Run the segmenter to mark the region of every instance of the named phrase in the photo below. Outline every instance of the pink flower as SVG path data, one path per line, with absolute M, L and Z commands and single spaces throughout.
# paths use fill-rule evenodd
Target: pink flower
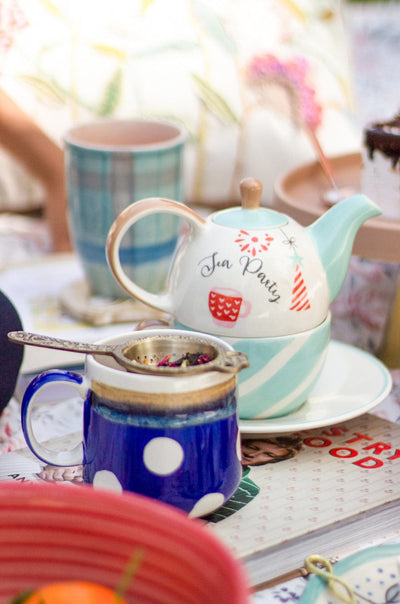
M 28 25 L 28 21 L 26 19 L 24 14 L 18 4 L 17 0 L 0 0 L 0 53 L 5 54 L 11 46 L 16 33 Z
M 271 83 L 277 83 L 293 92 L 296 104 L 295 110 L 299 111 L 302 122 L 314 131 L 321 124 L 322 109 L 316 98 L 315 90 L 306 82 L 309 71 L 309 65 L 305 58 L 300 57 L 296 57 L 286 62 L 280 61 L 276 56 L 267 53 L 263 55 L 255 56 L 247 68 L 247 76 L 250 83 L 256 86 Z

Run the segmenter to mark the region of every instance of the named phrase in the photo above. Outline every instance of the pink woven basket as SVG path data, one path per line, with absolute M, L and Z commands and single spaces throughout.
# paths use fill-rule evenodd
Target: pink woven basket
M 139 604 L 208 604 L 211 600 L 222 604 L 245 604 L 249 602 L 249 592 L 246 574 L 241 565 L 230 552 L 200 521 L 191 519 L 177 509 L 142 496 L 129 493 L 119 495 L 85 486 L 58 485 L 42 483 L 17 484 L 9 482 L 0 484 L 0 603 L 5 604 L 9 598 L 22 590 L 37 587 L 51 581 L 78 579 L 96 582 L 112 588 L 117 586 L 126 567 L 134 552 L 142 550 L 143 558 L 126 594 L 127 602 Z

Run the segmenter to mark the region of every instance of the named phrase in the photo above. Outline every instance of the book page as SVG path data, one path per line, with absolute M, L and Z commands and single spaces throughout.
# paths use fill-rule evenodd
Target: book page
M 261 465 L 256 466 L 257 459 L 243 459 L 245 479 L 252 484 L 253 495 L 242 497 L 242 502 L 231 501 L 209 518 L 211 527 L 235 552 L 238 556 L 246 558 L 256 553 L 369 510 L 399 498 L 400 470 L 400 426 L 386 421 L 371 414 L 365 414 L 359 418 L 334 426 L 284 435 L 278 448 L 275 435 L 256 436 L 243 441 L 242 452 L 246 444 L 259 449 L 271 447 L 274 456 Z M 281 461 L 277 460 L 279 449 L 290 448 L 289 439 L 301 439 L 301 448 L 296 450 L 293 457 Z

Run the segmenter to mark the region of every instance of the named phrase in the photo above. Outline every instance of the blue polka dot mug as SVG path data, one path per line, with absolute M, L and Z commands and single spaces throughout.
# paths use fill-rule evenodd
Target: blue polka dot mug
M 178 507 L 195 517 L 206 515 L 219 507 L 232 496 L 239 484 L 241 476 L 240 443 L 237 408 L 237 372 L 248 365 L 246 357 L 218 338 L 209 335 L 173 329 L 149 329 L 104 339 L 101 343 L 114 344 L 129 343 L 130 354 L 147 369 L 144 373 L 128 372 L 111 357 L 87 354 L 84 374 L 63 370 L 49 370 L 36 377 L 28 386 L 22 402 L 22 427 L 28 446 L 36 456 L 46 463 L 59 466 L 83 465 L 83 481 L 96 487 L 137 492 Z M 31 414 L 34 402 L 42 387 L 66 383 L 77 390 L 83 401 L 83 440 L 70 451 L 55 451 L 38 442 L 32 427 Z M 200 359 L 204 363 L 192 365 Z

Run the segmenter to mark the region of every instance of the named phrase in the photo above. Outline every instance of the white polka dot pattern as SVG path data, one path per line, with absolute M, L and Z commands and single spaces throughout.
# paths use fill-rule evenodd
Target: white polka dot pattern
M 217 509 L 223 505 L 224 501 L 224 495 L 221 493 L 210 493 L 203 496 L 194 506 L 188 516 L 194 517 L 198 517 L 205 516 L 209 514 Z
M 184 458 L 184 452 L 182 446 L 174 439 L 166 437 L 156 437 L 148 442 L 144 449 L 143 456 L 143 461 L 147 469 L 154 474 L 165 476 L 172 474 L 181 466 Z
M 113 472 L 106 470 L 102 470 L 95 473 L 93 481 L 93 486 L 96 488 L 104 488 L 108 490 L 120 493 L 123 491 L 122 486 Z

